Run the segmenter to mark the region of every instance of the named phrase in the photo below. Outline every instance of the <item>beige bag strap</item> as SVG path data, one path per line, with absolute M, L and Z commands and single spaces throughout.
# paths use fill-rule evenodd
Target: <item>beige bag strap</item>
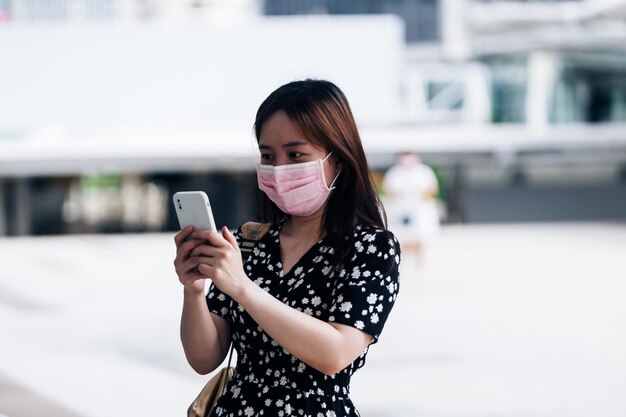
M 270 223 L 247 222 L 241 226 L 242 237 L 247 240 L 251 240 L 258 241 L 268 232 L 271 225 Z
M 234 370 L 231 365 L 235 343 L 231 340 L 228 357 L 228 365 L 224 368 L 208 382 L 195 400 L 188 409 L 188 417 L 198 417 L 210 415 L 218 399 L 226 388 L 228 381 L 232 378 Z M 244 263 L 249 256 L 256 242 L 262 238 L 269 230 L 271 224 L 265 224 L 252 222 L 248 222 L 241 226 L 241 233 L 240 248 Z M 233 302 L 231 299 L 231 309 Z
M 263 238 L 268 231 L 271 225 L 270 223 L 265 223 L 247 222 L 241 226 L 241 236 L 240 249 L 244 263 L 250 255 L 257 241 Z M 234 347 L 234 343 L 231 342 L 228 363 L 228 367 L 230 367 Z
M 257 241 L 261 240 L 269 230 L 271 225 L 270 223 L 247 222 L 241 226 L 241 236 L 240 248 L 242 256 L 242 260 L 245 262 L 250 255 Z
M 231 341 L 230 347 L 229 350 L 229 355 L 227 367 L 231 367 L 231 363 L 233 354 L 234 347 L 234 343 Z

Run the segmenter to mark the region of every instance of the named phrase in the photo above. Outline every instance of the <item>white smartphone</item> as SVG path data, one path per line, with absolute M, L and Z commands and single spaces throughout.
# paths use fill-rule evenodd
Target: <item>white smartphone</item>
M 173 202 L 175 206 L 176 212 L 180 227 L 182 229 L 190 225 L 194 227 L 194 230 L 210 230 L 217 231 L 208 197 L 206 193 L 202 191 L 185 191 L 175 193 L 173 197 Z

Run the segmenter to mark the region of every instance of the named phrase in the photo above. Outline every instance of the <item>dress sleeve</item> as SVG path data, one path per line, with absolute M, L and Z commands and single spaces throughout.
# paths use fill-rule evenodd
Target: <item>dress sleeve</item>
M 348 325 L 358 329 L 374 337 L 373 344 L 377 341 L 398 294 L 399 283 L 400 246 L 394 235 L 389 231 L 368 229 L 356 236 L 353 253 L 346 265 L 340 272 L 335 290 L 332 304 L 329 310 L 330 316 L 328 321 Z
M 229 320 L 230 312 L 234 302 L 231 297 L 225 294 L 221 291 L 211 282 L 209 289 L 206 295 L 206 300 L 209 311 L 214 313 L 227 320 Z M 241 244 L 241 227 L 234 233 L 238 246 Z

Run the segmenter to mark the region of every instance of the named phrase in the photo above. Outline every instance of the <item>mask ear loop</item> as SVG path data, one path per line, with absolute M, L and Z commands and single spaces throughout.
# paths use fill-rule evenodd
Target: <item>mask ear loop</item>
M 330 190 L 334 189 L 334 185 L 338 177 L 341 172 L 341 170 L 339 170 L 339 171 L 334 178 L 330 185 L 329 187 L 328 185 L 329 190 Z M 322 173 L 322 175 L 324 170 L 323 166 L 323 162 L 331 156 L 334 151 L 331 151 L 325 158 L 321 160 Z
M 331 190 L 335 188 L 334 185 L 341 172 L 341 170 L 340 170 L 335 177 L 332 182 L 330 186 L 329 187 L 330 191 Z

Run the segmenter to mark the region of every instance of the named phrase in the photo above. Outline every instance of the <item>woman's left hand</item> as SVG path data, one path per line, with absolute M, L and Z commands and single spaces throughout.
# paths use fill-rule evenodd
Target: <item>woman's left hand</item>
M 199 261 L 198 271 L 211 279 L 218 289 L 224 293 L 235 299 L 237 294 L 250 282 L 243 269 L 241 253 L 234 235 L 225 226 L 221 229 L 221 233 L 207 230 L 195 231 L 192 235 L 193 238 L 206 240 L 208 242 L 198 246 L 191 252 L 190 256 L 197 256 Z

